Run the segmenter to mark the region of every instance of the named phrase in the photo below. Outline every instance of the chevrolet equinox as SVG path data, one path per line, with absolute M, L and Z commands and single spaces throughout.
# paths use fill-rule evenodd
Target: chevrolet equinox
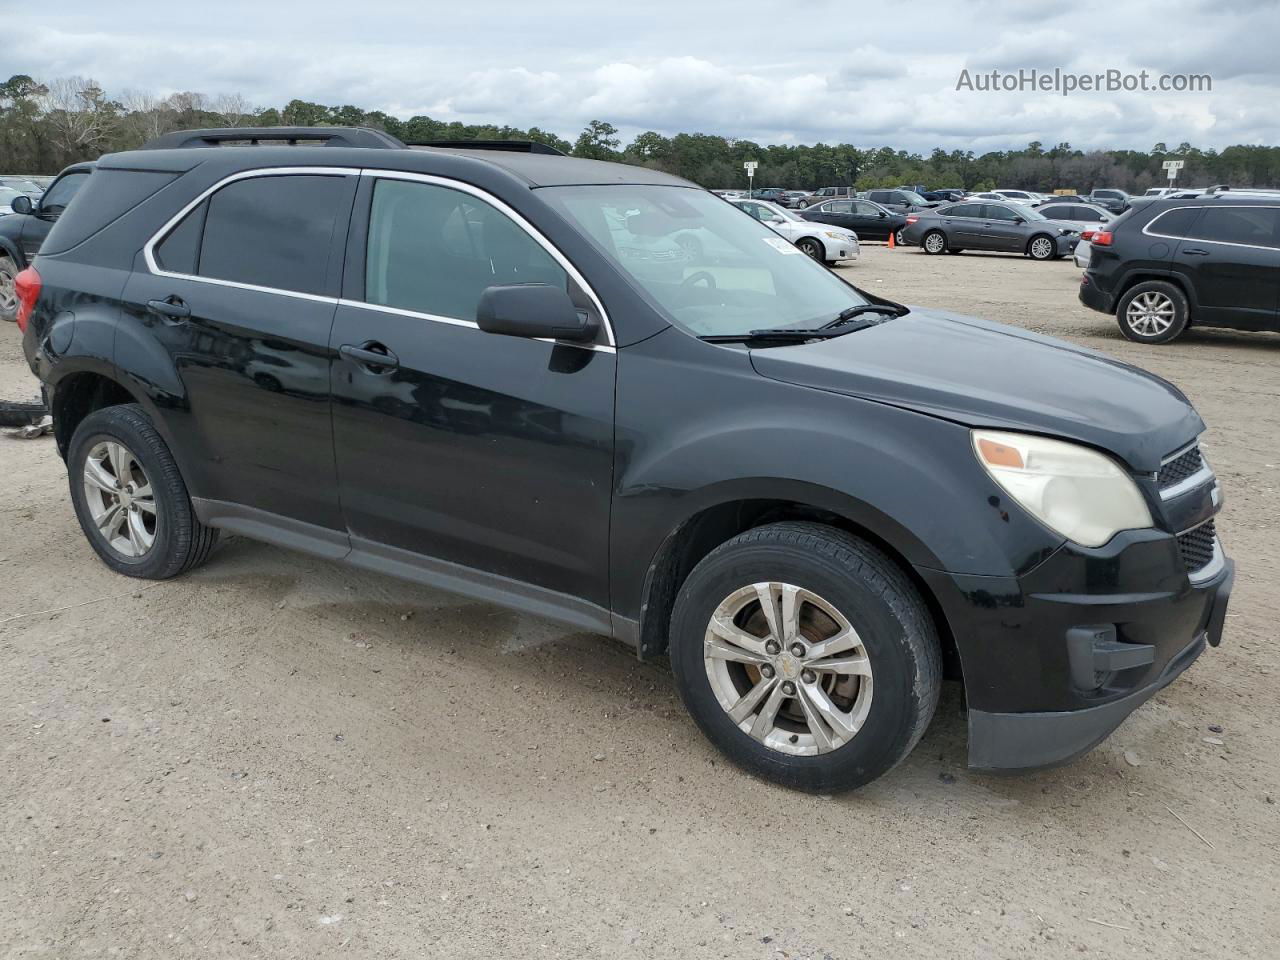
M 205 562 L 222 530 L 432 585 L 618 638 L 644 657 L 668 656 L 683 701 L 706 737 L 744 769 L 813 792 L 857 788 L 894 767 L 921 739 L 947 676 L 963 682 L 972 767 L 1007 770 L 1060 763 L 1088 750 L 1221 637 L 1233 570 L 1214 530 L 1221 490 L 1197 440 L 1205 426 L 1182 393 L 1164 380 L 1093 352 L 998 324 L 899 304 L 859 290 L 738 209 L 682 179 L 644 168 L 568 158 L 534 144 L 476 142 L 412 148 L 374 129 L 286 128 L 171 133 L 138 150 L 103 157 L 14 285 L 26 356 L 46 391 L 77 517 L 93 549 L 110 568 L 134 578 L 169 579 Z

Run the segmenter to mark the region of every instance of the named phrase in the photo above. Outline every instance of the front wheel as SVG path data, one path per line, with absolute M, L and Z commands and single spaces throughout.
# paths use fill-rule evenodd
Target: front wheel
M 942 254 L 947 248 L 946 236 L 940 230 L 933 230 L 926 234 L 922 241 L 922 246 L 925 252 L 932 255 Z
M 1036 235 L 1028 244 L 1027 253 L 1033 260 L 1044 261 L 1055 259 L 1057 255 L 1055 244 L 1052 238 L 1045 235 Z
M 941 683 L 941 656 L 936 630 L 922 598 L 899 568 L 877 548 L 843 531 L 815 523 L 784 522 L 753 529 L 721 545 L 698 564 L 683 584 L 671 619 L 670 660 L 683 701 L 706 736 L 735 763 L 756 774 L 793 788 L 817 792 L 834 792 L 857 788 L 888 771 L 906 756 L 922 736 L 936 707 Z
M 0 321 L 12 321 L 16 319 L 18 304 L 14 283 L 18 272 L 16 264 L 8 255 L 0 254 Z
M 78 520 L 88 540 L 103 562 L 118 573 L 145 579 L 168 579 L 203 563 L 217 540 L 217 531 L 203 525 L 195 515 L 186 487 L 168 447 L 142 409 L 134 404 L 106 407 L 86 416 L 73 433 L 67 456 L 71 496 Z
M 797 247 L 804 253 L 810 257 L 820 262 L 824 262 L 824 251 L 820 242 L 811 238 L 803 238 L 796 243 Z

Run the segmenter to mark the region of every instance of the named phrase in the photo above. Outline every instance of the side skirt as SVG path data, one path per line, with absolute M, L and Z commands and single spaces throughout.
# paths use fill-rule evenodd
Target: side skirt
M 400 549 L 238 504 L 193 497 L 195 512 L 203 524 L 245 537 L 381 573 L 592 632 L 635 643 L 625 629 L 616 632 L 610 611 L 584 600 L 521 581 Z

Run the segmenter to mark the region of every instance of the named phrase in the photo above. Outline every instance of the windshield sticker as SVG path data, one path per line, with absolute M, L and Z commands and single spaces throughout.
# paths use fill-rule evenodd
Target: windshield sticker
M 800 254 L 801 252 L 798 248 L 788 241 L 782 238 L 776 237 L 767 237 L 763 238 L 764 242 L 780 252 L 787 255 L 794 254 Z

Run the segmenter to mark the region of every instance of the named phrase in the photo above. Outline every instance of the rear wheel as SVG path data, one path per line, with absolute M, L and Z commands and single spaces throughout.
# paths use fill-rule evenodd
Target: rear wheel
M 14 283 L 18 271 L 15 263 L 12 258 L 5 254 L 0 254 L 0 321 L 14 321 L 16 317 L 18 304 Z
M 824 251 L 820 242 L 815 239 L 809 238 L 803 238 L 796 243 L 797 247 L 804 253 L 810 257 L 820 262 L 824 262 Z
M 900 228 L 900 230 L 896 231 L 894 235 L 895 245 L 906 245 L 906 243 L 903 232 Z
M 70 490 L 77 517 L 92 547 L 111 569 L 129 576 L 148 579 L 169 579 L 204 562 L 216 541 L 217 531 L 202 524 L 195 515 L 184 481 L 166 444 L 140 407 L 130 404 L 104 408 L 87 416 L 75 430 L 68 451 Z
M 924 236 L 921 244 L 924 250 L 928 254 L 935 255 L 943 253 L 947 248 L 946 236 L 939 230 L 932 230 Z
M 941 681 L 940 649 L 934 625 L 921 597 L 898 567 L 881 552 L 853 535 L 820 524 L 788 522 L 753 529 L 720 546 L 697 565 L 681 588 L 671 622 L 670 656 L 680 693 L 689 711 L 708 738 L 734 762 L 752 772 L 791 787 L 822 793 L 851 789 L 875 779 L 901 761 L 920 739 L 936 707 Z
M 1123 295 L 1117 307 L 1117 319 L 1122 333 L 1126 338 L 1136 342 L 1159 344 L 1166 343 L 1181 335 L 1189 322 L 1189 304 L 1183 291 L 1173 284 L 1163 281 L 1148 281 L 1134 286 Z

